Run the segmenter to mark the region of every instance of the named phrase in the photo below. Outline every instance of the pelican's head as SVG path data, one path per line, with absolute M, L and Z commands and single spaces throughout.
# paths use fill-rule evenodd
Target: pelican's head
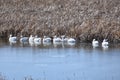
M 43 37 L 46 38 L 46 36 Z
M 10 37 L 12 37 L 12 34 L 10 34 Z
M 36 34 L 35 38 L 39 37 L 37 36 Z
M 33 35 L 30 35 L 30 37 L 33 37 Z
M 55 34 L 54 38 L 58 37 L 56 36 Z
M 64 35 L 60 36 L 63 38 L 66 36 Z

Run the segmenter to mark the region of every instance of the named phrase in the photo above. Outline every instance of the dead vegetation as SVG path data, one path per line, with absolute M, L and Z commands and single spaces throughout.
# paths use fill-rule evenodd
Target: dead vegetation
M 108 38 L 109 41 L 114 42 L 120 42 L 120 0 L 0 0 L 0 37 L 6 37 L 10 34 L 16 35 L 18 36 L 21 34 L 28 36 L 31 34 L 37 34 L 40 36 L 46 35 L 50 36 L 57 35 L 61 35 L 66 34 L 64 35 L 71 36 L 77 38 L 81 41 L 90 41 L 94 38 L 101 40 L 104 38 Z

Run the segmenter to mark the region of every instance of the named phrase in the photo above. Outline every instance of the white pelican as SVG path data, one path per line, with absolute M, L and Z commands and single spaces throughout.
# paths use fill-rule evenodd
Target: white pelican
M 102 47 L 107 46 L 108 46 L 109 43 L 108 43 L 106 39 L 104 39 L 102 43 Z
M 97 40 L 93 39 L 92 44 L 93 47 L 98 47 L 99 46 L 99 42 Z
M 17 41 L 17 37 L 14 36 L 13 38 L 11 34 L 9 37 L 9 42 L 12 43 L 16 43 Z
M 30 46 L 34 46 L 34 39 L 33 35 L 30 35 L 29 40 L 29 42 Z
M 51 42 L 52 39 L 49 37 L 44 36 L 43 41 L 43 43 L 47 43 Z
M 75 43 L 77 41 L 73 38 L 70 38 L 66 41 L 69 43 Z
M 23 37 L 21 34 L 20 42 L 22 43 L 26 43 L 28 41 L 28 37 Z
M 68 40 L 69 39 L 64 36 L 66 35 L 62 35 L 61 38 L 62 43 L 63 42 L 67 42 Z
M 53 43 L 58 43 L 62 41 L 63 40 L 59 37 L 54 36 L 53 41 Z
M 34 39 L 34 43 L 37 45 L 40 45 L 41 43 L 41 38 L 36 35 Z
M 29 42 L 34 42 L 34 38 L 33 35 L 30 35 L 29 40 Z
M 9 40 L 9 42 L 16 42 L 17 41 L 17 37 L 14 36 L 13 38 L 12 35 L 10 35 Z

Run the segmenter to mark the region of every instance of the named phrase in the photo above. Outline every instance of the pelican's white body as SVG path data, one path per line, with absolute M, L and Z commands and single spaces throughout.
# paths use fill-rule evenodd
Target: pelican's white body
M 75 43 L 77 41 L 73 38 L 69 38 L 68 40 L 67 38 L 67 42 L 70 43 Z
M 53 41 L 53 43 L 57 43 L 62 41 L 63 40 L 59 37 L 54 36 Z
M 30 43 L 34 42 L 34 38 L 31 34 L 29 38 L 29 43 Z
M 13 38 L 12 35 L 10 35 L 9 40 L 10 43 L 16 43 L 17 41 L 17 37 L 14 36 Z
M 36 36 L 34 39 L 34 43 L 37 45 L 40 45 L 41 43 L 41 38 Z
M 44 36 L 43 41 L 43 43 L 51 42 L 52 39 L 49 37 Z
M 21 34 L 20 42 L 22 43 L 26 43 L 27 42 L 29 38 L 27 37 L 23 37 Z
M 97 40 L 93 39 L 92 44 L 93 47 L 98 47 L 99 46 L 99 42 Z
M 108 46 L 109 43 L 105 40 L 107 39 L 104 39 L 102 43 L 103 48 L 104 46 Z

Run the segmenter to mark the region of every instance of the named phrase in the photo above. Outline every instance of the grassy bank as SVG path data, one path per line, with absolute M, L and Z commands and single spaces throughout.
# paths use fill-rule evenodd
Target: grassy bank
M 120 42 L 120 0 L 0 0 L 0 37 L 8 37 L 9 34 L 20 36 L 21 34 L 25 36 L 29 36 L 31 34 L 36 35 L 36 34 L 42 37 L 44 35 L 52 36 L 57 35 L 64 35 L 62 34 L 72 37 L 74 37 L 81 41 L 86 41 L 88 42 L 95 38 L 101 41 L 103 38 L 107 38 L 109 41 L 114 42 Z

